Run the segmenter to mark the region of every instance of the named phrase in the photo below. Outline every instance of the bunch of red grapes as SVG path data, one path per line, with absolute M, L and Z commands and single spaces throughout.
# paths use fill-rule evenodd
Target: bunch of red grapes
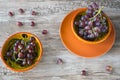
M 88 7 L 88 8 L 84 14 L 80 14 L 76 16 L 76 18 L 74 22 L 74 26 L 77 27 L 77 31 L 76 31 L 79 36 L 86 40 L 92 41 L 99 40 L 101 36 L 102 37 L 105 36 L 107 34 L 108 30 L 108 26 L 107 19 L 104 15 L 103 11 L 102 10 L 103 7 L 99 8 L 99 7 L 94 1 L 91 6 L 90 4 Z
M 7 51 L 4 57 L 6 61 L 7 59 L 10 63 L 10 61 L 14 62 L 22 67 L 26 66 L 30 66 L 34 61 L 37 55 L 36 42 L 35 38 L 34 37 L 30 37 L 30 39 L 26 41 L 25 41 L 21 39 L 17 39 L 10 47 Z

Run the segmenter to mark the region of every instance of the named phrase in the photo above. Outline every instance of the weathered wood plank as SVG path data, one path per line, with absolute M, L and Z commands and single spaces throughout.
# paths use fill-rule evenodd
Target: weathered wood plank
M 59 35 L 59 32 L 60 24 L 65 16 L 66 16 L 66 14 L 73 10 L 78 8 L 87 6 L 92 0 L 86 1 L 88 0 L 69 0 L 71 1 L 65 0 L 60 0 L 62 1 L 54 0 L 26 0 L 22 1 L 14 0 L 0 0 L 0 48 L 1 48 L 4 42 L 8 37 L 10 35 L 16 32 L 23 31 L 25 31 L 33 33 L 37 35 L 40 39 L 42 41 L 44 52 L 42 59 L 38 65 L 36 67 L 29 71 L 24 73 L 19 73 L 13 72 L 7 69 L 6 68 L 0 60 L 0 76 L 1 80 L 34 80 L 84 80 L 120 80 L 120 62 L 119 64 L 120 58 L 120 31 L 120 8 L 119 10 L 120 5 L 120 1 L 118 0 L 105 0 L 97 1 L 101 6 L 104 5 L 105 7 L 104 11 L 110 16 L 116 30 L 116 39 L 115 43 L 112 48 L 109 52 L 103 56 L 97 58 L 89 59 L 82 58 L 75 55 L 74 55 L 66 49 L 65 48 L 61 42 Z M 112 65 L 114 70 L 113 74 L 108 74 L 105 70 L 105 66 L 108 65 Z M 81 76 L 80 73 L 82 69 L 84 69 L 88 70 L 89 75 L 87 76 Z M 22 21 L 26 24 L 24 26 L 20 28 L 16 26 L 16 21 Z M 56 64 L 56 61 L 58 57 L 62 58 L 64 62 L 64 64 L 60 65 Z M 8 11 L 14 11 L 16 15 L 12 18 L 8 16 Z M 33 10 L 38 11 L 38 15 L 34 17 L 29 14 Z M 19 8 L 24 8 L 26 12 L 22 15 L 19 14 L 18 11 Z M 38 24 L 34 28 L 30 26 L 30 21 L 33 20 Z M 41 35 L 41 31 L 45 29 L 46 29 L 50 32 L 46 35 Z

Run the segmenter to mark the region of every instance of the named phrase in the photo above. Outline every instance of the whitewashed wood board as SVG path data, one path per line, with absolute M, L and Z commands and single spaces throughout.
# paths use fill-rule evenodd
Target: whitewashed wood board
M 109 52 L 103 56 L 97 58 L 89 59 L 82 58 L 75 55 L 74 55 L 65 48 L 61 42 L 59 34 L 59 31 L 60 25 L 63 19 L 69 12 L 78 8 L 87 6 L 92 0 L 89 1 L 85 0 L 86 1 L 78 0 L 64 0 L 60 1 L 56 0 L 25 0 L 21 1 L 17 0 L 0 0 L 0 48 L 1 48 L 5 40 L 12 34 L 16 32 L 25 31 L 33 33 L 37 35 L 40 39 L 43 45 L 44 50 L 42 59 L 36 67 L 29 71 L 23 73 L 19 73 L 13 72 L 9 70 L 3 65 L 2 61 L 0 61 L 0 80 L 120 80 L 120 29 L 120 8 L 119 10 L 120 5 L 120 1 L 118 0 L 113 0 L 115 1 L 109 0 L 105 0 L 107 1 L 101 0 L 100 2 L 97 0 L 97 3 L 98 1 L 100 5 L 105 5 L 105 9 L 104 10 L 112 20 L 115 28 L 116 30 L 116 39 L 115 43 L 112 48 Z M 106 65 L 110 65 L 114 68 L 113 74 L 109 74 L 105 71 L 105 67 Z M 56 64 L 57 57 L 58 58 L 62 58 L 64 62 L 62 65 L 60 65 Z M 80 71 L 84 69 L 88 70 L 88 76 L 82 76 Z M 16 24 L 17 21 L 22 21 L 26 24 L 20 28 Z M 18 13 L 18 8 L 22 8 L 25 9 L 25 14 L 22 15 Z M 14 11 L 16 15 L 12 18 L 8 16 L 8 11 Z M 33 9 L 39 13 L 37 16 L 31 16 L 30 13 Z M 30 26 L 30 21 L 33 20 L 37 23 L 37 26 L 33 27 Z M 46 35 L 42 35 L 41 31 L 45 29 L 47 29 L 49 33 Z

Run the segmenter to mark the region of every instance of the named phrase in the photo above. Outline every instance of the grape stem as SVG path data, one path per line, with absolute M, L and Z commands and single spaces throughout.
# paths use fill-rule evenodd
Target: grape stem
M 19 58 L 17 58 L 16 61 L 17 62 L 19 60 L 23 60 Z
M 96 15 L 89 19 L 92 20 L 93 22 L 93 20 L 96 16 L 100 14 L 100 13 L 104 7 L 103 5 L 98 11 Z

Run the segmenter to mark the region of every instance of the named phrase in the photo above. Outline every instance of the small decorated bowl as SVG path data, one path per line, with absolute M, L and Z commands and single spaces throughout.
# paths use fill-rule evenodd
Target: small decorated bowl
M 18 32 L 20 33 L 16 33 L 12 35 L 7 39 L 3 45 L 1 52 L 1 58 L 3 62 L 6 66 L 8 68 L 13 71 L 18 72 L 22 72 L 27 71 L 31 69 L 38 64 L 42 56 L 43 48 L 42 50 L 42 45 L 39 39 L 36 35 L 26 32 Z

